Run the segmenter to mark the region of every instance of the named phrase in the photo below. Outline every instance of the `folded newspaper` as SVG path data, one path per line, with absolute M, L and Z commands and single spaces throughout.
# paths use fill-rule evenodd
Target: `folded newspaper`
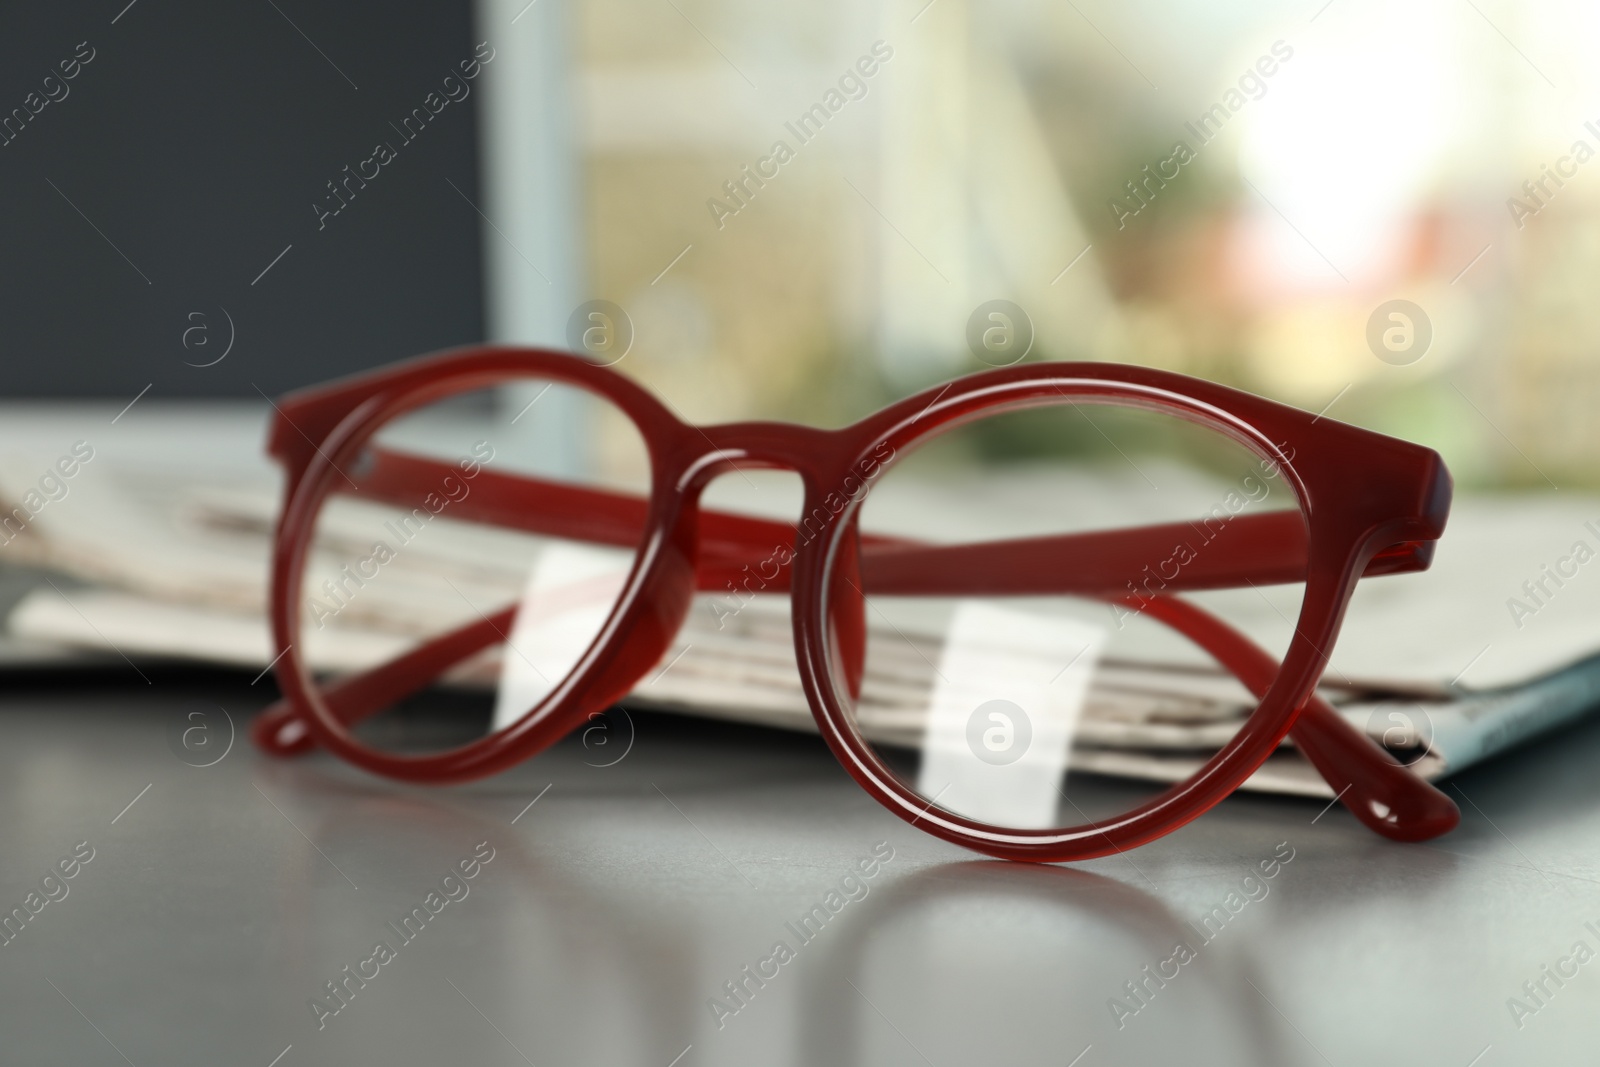
M 1600 568 L 1586 568 L 1600 552 L 1600 502 L 1561 495 L 1459 500 L 1431 571 L 1361 582 L 1324 683 L 1324 694 L 1347 718 L 1430 780 L 1449 775 L 1600 707 Z M 37 573 L 44 578 L 8 599 L 6 664 L 33 654 L 44 661 L 76 648 L 131 658 L 176 658 L 264 670 L 274 656 L 265 619 L 268 548 L 279 488 L 266 470 L 224 480 L 67 452 L 57 457 L 0 455 L 0 516 L 24 516 L 0 527 L 0 577 Z M 1109 660 L 1100 662 L 1093 693 L 1080 712 L 1069 763 L 1072 769 L 1165 782 L 1188 775 L 1249 714 L 1249 698 L 1233 679 L 1188 665 Z M 797 730 L 815 730 L 795 666 L 786 597 L 753 597 L 733 612 L 706 602 L 696 606 L 658 670 L 629 699 L 636 705 Z M 424 620 L 434 633 L 443 613 L 465 610 L 441 575 L 448 568 L 473 603 L 514 596 L 529 579 L 521 563 L 430 535 L 429 555 L 416 554 L 411 581 L 392 603 L 373 596 L 317 643 L 315 669 L 337 671 L 382 663 L 418 638 L 394 620 Z M 859 709 L 860 727 L 875 742 L 915 744 L 925 727 L 929 687 L 913 667 L 941 661 L 943 635 L 874 616 L 867 623 L 889 654 L 870 656 Z M 1254 790 L 1313 796 L 1332 795 L 1322 780 L 1288 743 L 1247 784 Z M 445 683 L 490 689 L 510 677 L 495 653 L 464 662 Z M 1251 633 L 1251 612 L 1266 613 L 1272 604 L 1246 598 L 1228 619 Z M 470 578 L 451 564 L 451 553 L 471 550 Z M 1022 499 L 1050 486 L 1014 485 L 1002 489 Z

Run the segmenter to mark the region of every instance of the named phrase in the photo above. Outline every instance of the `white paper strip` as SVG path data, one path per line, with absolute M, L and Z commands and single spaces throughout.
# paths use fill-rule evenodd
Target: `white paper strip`
M 1056 823 L 1056 811 L 1074 732 L 1106 636 L 1103 629 L 1070 619 L 1029 614 L 984 603 L 962 603 L 952 616 L 930 701 L 917 788 L 944 808 L 980 821 L 1013 828 L 1046 828 Z
M 492 722 L 494 731 L 510 725 L 545 698 L 569 672 L 588 648 L 614 607 L 631 567 L 631 554 L 555 541 L 542 549 L 532 570 L 501 661 L 500 677 Z

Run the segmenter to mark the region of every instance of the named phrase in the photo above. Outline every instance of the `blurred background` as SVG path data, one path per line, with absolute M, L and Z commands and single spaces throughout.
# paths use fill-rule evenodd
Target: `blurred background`
M 251 398 L 437 348 L 486 338 L 569 346 L 588 335 L 626 351 L 618 364 L 696 421 L 775 416 L 837 425 L 929 383 L 994 362 L 979 339 L 997 299 L 1029 359 L 1117 360 L 1159 366 L 1220 380 L 1441 449 L 1465 486 L 1594 484 L 1599 320 L 1584 271 L 1600 254 L 1600 114 L 1589 56 L 1600 12 L 1576 2 L 1216 4 L 936 0 L 778 5 L 737 0 L 497 0 L 308 6 L 283 0 L 233 6 L 117 1 L 8 9 L 0 39 L 0 281 L 5 394 L 15 397 Z
M 1466 766 L 1600 706 L 1600 611 L 1574 575 L 1600 552 L 1600 312 L 1588 270 L 1600 268 L 1600 4 L 1499 0 L 855 0 L 83 0 L 0 5 L 0 672 L 8 742 L 0 756 L 0 905 L 14 906 L 70 844 L 90 835 L 105 857 L 9 952 L 16 1058 L 58 1063 L 73 1038 L 131 1062 L 301 1064 L 393 1048 L 392 1062 L 439 1062 L 475 1039 L 529 1063 L 930 1063 L 1150 1063 L 1213 1048 L 1212 1062 L 1451 1062 L 1558 1062 L 1511 1041 L 1591 1048 L 1600 985 L 1579 986 L 1530 1023 L 1499 1005 L 1573 940 L 1572 915 L 1595 914 L 1595 724 L 1481 769 Z M 560 557 L 523 531 L 474 529 L 459 501 L 374 582 L 377 528 L 419 514 L 410 499 L 352 500 L 330 479 L 300 591 L 306 645 L 288 659 L 264 621 L 280 486 L 263 453 L 271 397 L 422 353 L 486 340 L 588 350 L 695 422 L 775 418 L 836 427 L 944 379 L 1016 361 L 1110 360 L 1195 374 L 1439 449 L 1463 490 L 1432 571 L 1361 583 L 1324 688 L 1349 721 L 1460 799 L 1465 822 L 1444 848 L 1388 849 L 1335 805 L 1341 796 L 1286 748 L 1241 795 L 1171 839 L 1071 870 L 980 863 L 880 810 L 813 737 L 782 597 L 706 588 L 674 644 L 622 707 L 506 774 L 448 792 L 403 788 L 324 756 L 280 764 L 242 735 L 299 657 L 325 682 L 561 591 L 562 568 L 592 591 L 558 637 L 531 626 L 370 726 L 379 748 L 449 748 L 525 714 L 600 633 L 634 555 Z M 1013 597 L 1011 621 L 876 594 L 855 728 L 928 804 L 1001 819 L 937 784 L 942 729 L 989 771 L 970 726 L 994 703 L 1041 708 L 1035 752 L 1053 753 L 1030 827 L 1126 812 L 1232 739 L 1256 699 L 1175 638 L 1139 659 L 1156 619 L 1071 615 Z M 1268 468 L 1129 415 L 1057 409 L 1086 465 L 1072 470 L 1038 420 L 988 420 L 895 468 L 863 506 L 890 531 L 954 543 L 1191 519 L 1210 531 L 1293 504 Z M 623 421 L 523 386 L 448 401 L 385 429 L 446 469 L 492 438 L 495 471 L 637 485 L 646 451 Z M 325 1034 L 308 1000 L 476 840 L 503 850 L 470 901 Z M 709 1001 L 881 839 L 901 849 L 889 876 L 726 1032 Z M 1281 843 L 1303 857 L 1126 1036 L 1110 1002 L 1206 920 Z M 1197 599 L 1278 656 L 1295 635 L 1301 586 L 1248 584 Z M 799 490 L 792 473 L 721 477 L 707 500 L 793 522 Z M 965 659 L 973 691 L 942 655 L 989 638 L 1033 657 Z M 1049 482 L 1006 475 L 994 458 L 1046 458 Z

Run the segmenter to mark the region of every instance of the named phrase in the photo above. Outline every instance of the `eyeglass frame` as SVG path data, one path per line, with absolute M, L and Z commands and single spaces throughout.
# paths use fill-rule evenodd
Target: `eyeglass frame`
M 1451 830 L 1460 819 L 1454 802 L 1344 720 L 1316 691 L 1358 578 L 1426 570 L 1448 515 L 1453 483 L 1441 458 L 1429 449 L 1173 371 L 1113 363 L 1034 362 L 983 371 L 926 389 L 838 430 L 764 421 L 693 426 L 620 371 L 566 352 L 507 346 L 472 346 L 424 356 L 291 393 L 276 403 L 267 448 L 284 469 L 284 496 L 273 544 L 270 608 L 281 700 L 255 721 L 257 744 L 277 756 L 303 753 L 319 744 L 366 770 L 404 780 L 443 784 L 492 775 L 526 759 L 626 695 L 667 652 L 697 588 L 712 588 L 785 536 L 794 545 L 788 578 L 767 588 L 790 592 L 796 655 L 803 689 L 822 737 L 850 776 L 894 814 L 935 836 L 1000 858 L 1046 862 L 1085 860 L 1145 844 L 1204 814 L 1241 785 L 1289 735 L 1359 821 L 1391 840 L 1425 840 Z M 302 579 L 317 514 L 339 478 L 359 489 L 339 466 L 395 417 L 448 396 L 523 378 L 555 382 L 590 392 L 619 409 L 636 426 L 650 459 L 651 484 L 628 578 L 604 625 L 565 679 L 514 724 L 456 749 L 422 756 L 385 753 L 358 742 L 342 723 L 380 711 L 496 637 L 471 624 L 397 658 L 321 692 L 298 652 Z M 1117 818 L 1066 828 L 1028 830 L 991 826 L 939 808 L 899 780 L 856 729 L 830 657 L 830 626 L 846 626 L 873 582 L 861 580 L 863 563 L 877 578 L 927 596 L 1066 592 L 1122 600 L 1195 640 L 1251 688 L 1259 702 L 1236 734 L 1192 775 Z M 1185 571 L 1178 588 L 1219 588 L 1232 579 L 1305 582 L 1299 618 L 1282 664 L 1231 627 L 1172 593 L 1136 594 L 1119 589 L 1164 535 L 1162 526 L 936 547 L 859 533 L 858 510 L 876 476 L 905 449 L 961 423 L 1022 406 L 1112 402 L 1175 416 L 1222 433 L 1276 467 L 1299 501 L 1304 545 L 1271 513 L 1234 519 L 1247 542 Z M 484 469 L 479 476 L 506 496 L 534 494 L 547 512 L 537 528 L 611 537 L 638 513 L 636 498 Z M 699 495 L 717 475 L 752 467 L 793 471 L 804 486 L 801 519 L 794 525 L 703 510 Z M 472 494 L 479 519 L 527 530 L 529 504 L 499 502 L 480 485 Z M 1065 546 L 1094 560 L 1104 578 L 1056 576 L 1057 590 L 1037 572 Z M 439 664 L 469 630 L 480 644 Z M 427 491 L 418 468 L 404 491 Z

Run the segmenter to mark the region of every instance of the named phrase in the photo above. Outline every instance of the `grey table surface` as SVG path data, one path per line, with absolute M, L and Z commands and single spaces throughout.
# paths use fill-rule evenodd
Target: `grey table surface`
M 325 755 L 279 763 L 254 752 L 243 732 L 264 694 L 233 676 L 142 681 L 129 675 L 9 680 L 0 699 L 0 907 L 24 909 L 0 952 L 0 1062 L 7 1064 L 503 1064 L 570 1065 L 857 1064 L 1424 1064 L 1595 1063 L 1600 972 L 1575 945 L 1600 946 L 1600 722 L 1553 737 L 1457 779 L 1464 825 L 1430 846 L 1392 845 L 1316 802 L 1238 796 L 1186 829 L 1132 853 L 1066 868 L 992 862 L 922 834 L 882 810 L 850 781 L 817 739 L 655 716 L 616 721 L 606 746 L 570 740 L 499 778 L 449 790 L 408 787 L 370 777 Z M 211 766 L 172 742 L 176 732 L 199 723 L 212 732 Z M 874 849 L 893 856 L 869 880 L 844 881 Z M 791 926 L 817 906 L 829 919 L 802 941 Z M 1244 881 L 1260 863 L 1293 852 L 1271 880 Z M 75 850 L 92 858 L 46 880 Z M 464 858 L 472 879 L 444 877 Z

